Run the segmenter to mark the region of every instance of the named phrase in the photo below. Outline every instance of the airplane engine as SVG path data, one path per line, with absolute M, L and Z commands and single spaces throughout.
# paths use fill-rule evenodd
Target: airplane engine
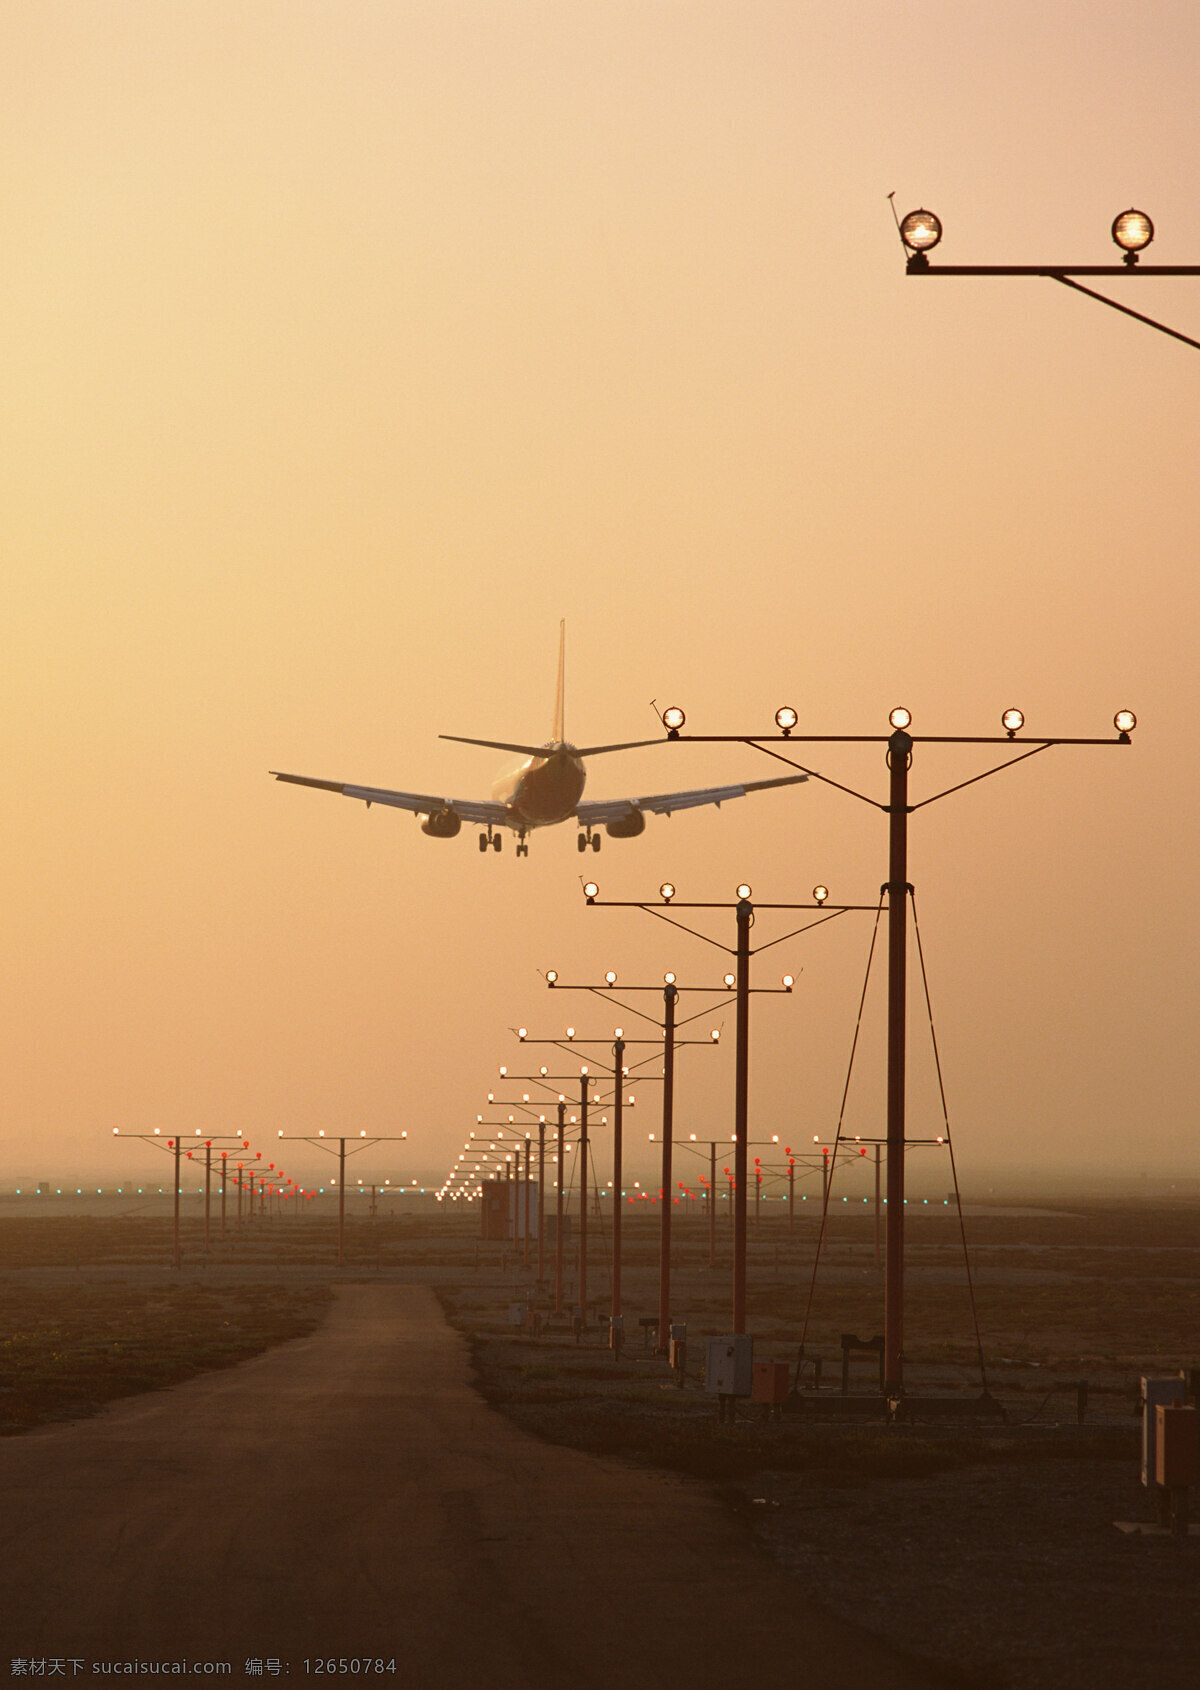
M 453 838 L 461 831 L 462 819 L 452 808 L 446 808 L 441 811 L 425 817 L 421 820 L 421 830 L 427 835 L 437 838 Z
M 605 823 L 606 833 L 613 838 L 631 838 L 639 836 L 644 832 L 646 823 L 644 813 L 635 807 L 627 816 Z

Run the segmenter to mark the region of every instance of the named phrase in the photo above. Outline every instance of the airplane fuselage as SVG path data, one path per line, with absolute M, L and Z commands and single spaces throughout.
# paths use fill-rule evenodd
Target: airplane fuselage
M 492 799 L 507 806 L 509 825 L 519 830 L 555 825 L 572 816 L 583 793 L 586 777 L 584 766 L 573 745 L 565 742 L 548 742 L 544 748 L 545 756 L 528 757 L 498 777 L 492 789 Z

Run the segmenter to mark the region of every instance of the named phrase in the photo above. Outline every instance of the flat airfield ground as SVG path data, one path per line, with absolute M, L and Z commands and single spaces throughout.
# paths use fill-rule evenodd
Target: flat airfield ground
M 1006 1418 L 895 1423 L 839 1415 L 840 1332 L 871 1336 L 881 1328 L 882 1288 L 869 1216 L 834 1216 L 814 1286 L 815 1221 L 772 1216 L 750 1235 L 749 1313 L 757 1354 L 794 1365 L 807 1312 L 806 1359 L 823 1358 L 823 1390 L 803 1392 L 803 1410 L 765 1421 L 747 1404 L 734 1426 L 720 1426 L 700 1379 L 704 1337 L 729 1327 L 730 1239 L 720 1227 L 713 1266 L 704 1216 L 684 1213 L 674 1229 L 672 1319 L 687 1322 L 690 1354 L 683 1388 L 643 1340 L 639 1321 L 658 1309 L 657 1224 L 637 1214 L 624 1226 L 624 1352 L 614 1355 L 593 1318 L 579 1338 L 554 1320 L 554 1251 L 548 1244 L 537 1283 L 537 1249 L 479 1243 L 474 1215 L 411 1212 L 347 1224 L 347 1266 L 336 1269 L 334 1226 L 324 1217 L 260 1221 L 203 1250 L 198 1221 L 185 1220 L 183 1269 L 170 1268 L 170 1221 L 160 1217 L 0 1215 L 0 1429 L 18 1439 L 32 1427 L 84 1415 L 118 1395 L 166 1386 L 318 1328 L 340 1283 L 424 1282 L 471 1345 L 479 1390 L 517 1426 L 550 1441 L 691 1476 L 718 1490 L 731 1539 L 755 1538 L 773 1602 L 781 1587 L 926 1662 L 931 1685 L 944 1665 L 964 1683 L 995 1687 L 1193 1685 L 1200 1666 L 1200 1541 L 1122 1534 L 1112 1522 L 1151 1518 L 1139 1475 L 1138 1377 L 1200 1364 L 1200 1203 L 997 1208 L 969 1216 L 969 1237 L 988 1389 Z M 905 1384 L 915 1396 L 977 1397 L 980 1375 L 956 1218 L 947 1212 L 909 1217 Z M 589 1313 L 605 1312 L 610 1290 L 611 1222 L 591 1223 Z M 508 1323 L 511 1303 L 524 1302 L 547 1323 L 537 1337 Z M 867 1392 L 873 1379 L 866 1355 L 856 1362 L 852 1390 Z M 566 1251 L 565 1308 L 577 1294 L 573 1251 Z M 1077 1381 L 1089 1384 L 1085 1422 L 1077 1425 Z

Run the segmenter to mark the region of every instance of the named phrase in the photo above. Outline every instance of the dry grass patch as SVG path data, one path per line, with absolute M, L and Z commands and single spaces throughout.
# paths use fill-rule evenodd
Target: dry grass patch
M 115 1398 L 180 1382 L 207 1370 L 231 1366 L 277 1343 L 312 1331 L 325 1312 L 331 1292 L 324 1286 L 256 1286 L 252 1294 L 234 1288 L 185 1285 L 145 1286 L 129 1284 L 30 1286 L 16 1283 L 0 1286 L 0 1435 L 14 1435 L 43 1423 L 88 1415 Z

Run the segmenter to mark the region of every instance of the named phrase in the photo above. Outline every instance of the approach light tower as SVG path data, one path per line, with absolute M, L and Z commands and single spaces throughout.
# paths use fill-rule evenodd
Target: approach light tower
M 683 709 L 670 706 L 661 716 L 669 742 L 745 744 L 871 806 L 888 816 L 889 842 L 888 876 L 881 889 L 888 907 L 887 1129 L 885 1272 L 885 1390 L 891 1399 L 903 1393 L 903 1254 L 905 1122 L 907 913 L 915 891 L 908 877 L 908 832 L 911 813 L 1056 746 L 1128 746 L 1137 721 L 1133 711 L 1122 709 L 1113 716 L 1116 738 L 1066 737 L 1017 739 L 1025 724 L 1024 712 L 1011 707 L 1002 713 L 1003 736 L 916 735 L 911 732 L 912 714 L 901 706 L 889 713 L 890 735 L 797 735 L 798 713 L 785 705 L 774 714 L 778 734 L 682 734 L 686 719 Z M 884 744 L 890 791 L 886 804 L 800 763 L 777 747 L 786 743 L 791 750 L 802 744 Z M 916 745 L 1002 745 L 1018 752 L 1003 762 L 913 804 L 909 803 L 909 779 Z

